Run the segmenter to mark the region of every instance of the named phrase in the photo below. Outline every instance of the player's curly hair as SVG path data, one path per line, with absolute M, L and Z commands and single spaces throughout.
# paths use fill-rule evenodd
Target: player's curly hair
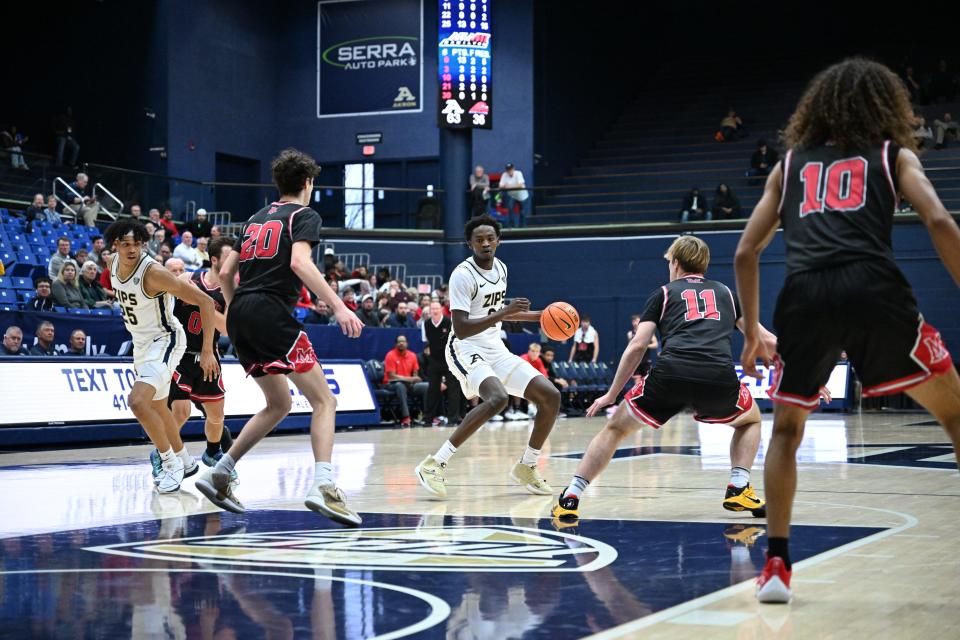
M 144 224 L 133 218 L 128 217 L 119 219 L 111 224 L 104 233 L 104 238 L 106 246 L 112 249 L 115 242 L 129 234 L 132 234 L 135 241 L 142 243 L 147 243 L 150 239 L 150 235 Z
M 307 180 L 315 178 L 320 173 L 321 168 L 311 156 L 294 148 L 288 148 L 281 151 L 272 161 L 271 168 L 273 179 L 281 195 L 297 195 L 302 191 Z
M 792 148 L 809 149 L 831 141 L 844 153 L 866 149 L 888 139 L 905 148 L 915 150 L 916 144 L 913 136 L 914 116 L 908 93 L 902 81 L 886 66 L 864 58 L 854 57 L 831 66 L 817 75 L 808 86 L 790 120 L 785 133 L 787 145 Z
M 464 229 L 464 234 L 465 240 L 469 243 L 472 239 L 472 235 L 475 229 L 481 226 L 490 226 L 494 228 L 497 238 L 501 238 L 502 225 L 491 216 L 485 214 L 470 218 L 467 222 Z

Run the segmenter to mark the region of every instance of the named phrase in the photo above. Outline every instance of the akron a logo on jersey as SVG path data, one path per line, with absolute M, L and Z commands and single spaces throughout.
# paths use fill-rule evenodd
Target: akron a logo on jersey
M 571 534 L 514 526 L 489 525 L 485 526 L 317 530 L 259 533 L 176 539 L 92 547 L 86 550 L 102 553 L 157 560 L 252 566 L 267 568 L 288 567 L 312 567 L 420 571 L 499 571 L 503 572 L 546 571 L 593 571 L 608 565 L 618 556 L 614 548 L 599 541 Z

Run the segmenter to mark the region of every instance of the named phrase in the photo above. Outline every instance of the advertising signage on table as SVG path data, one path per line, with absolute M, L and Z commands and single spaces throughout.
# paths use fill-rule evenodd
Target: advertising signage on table
M 438 123 L 441 128 L 473 128 L 492 129 L 492 62 L 490 0 L 439 0 L 438 60 L 439 84 Z
M 317 31 L 317 117 L 321 118 L 422 112 L 423 70 L 423 0 L 321 0 L 318 4 Z

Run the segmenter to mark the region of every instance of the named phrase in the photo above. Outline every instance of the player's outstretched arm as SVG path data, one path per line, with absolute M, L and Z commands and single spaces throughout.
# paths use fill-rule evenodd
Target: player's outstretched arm
M 228 308 L 232 301 L 234 295 L 236 284 L 236 276 L 239 266 L 239 251 L 231 250 L 226 260 L 223 261 L 218 274 L 222 292 Z
M 941 260 L 957 284 L 960 285 L 960 231 L 956 222 L 943 205 L 926 175 L 920 162 L 915 153 L 906 149 L 901 149 L 898 154 L 897 163 L 898 185 L 901 193 L 912 205 L 926 226 Z
M 778 208 L 780 203 L 783 177 L 782 166 L 778 163 L 768 177 L 763 194 L 752 214 L 739 241 L 734 260 L 737 290 L 743 314 L 743 323 L 741 327 L 745 337 L 741 361 L 746 374 L 759 378 L 760 374 L 756 371 L 756 361 L 758 357 L 768 366 L 773 355 L 761 339 L 761 327 L 759 321 L 759 256 L 772 239 L 780 223 Z
M 215 328 L 223 334 L 227 336 L 226 326 L 225 322 L 226 318 L 225 314 L 215 310 L 215 315 L 216 319 Z M 184 281 L 191 286 L 196 286 L 192 280 L 192 272 L 185 272 L 177 278 Z
M 508 305 L 482 318 L 470 318 L 468 312 L 458 309 L 452 309 L 451 313 L 454 332 L 457 338 L 464 339 L 479 334 L 503 320 L 528 312 L 530 301 L 525 298 L 516 298 Z
M 204 380 L 214 380 L 219 373 L 219 365 L 213 351 L 214 347 L 213 342 L 216 320 L 216 310 L 213 300 L 191 283 L 179 279 L 164 268 L 157 266 L 152 266 L 145 271 L 143 287 L 147 294 L 153 296 L 166 292 L 183 301 L 198 306 L 201 315 L 203 343 L 199 365 L 204 372 Z
M 650 320 L 639 323 L 635 334 L 622 354 L 613 382 L 605 394 L 594 401 L 587 411 L 587 416 L 592 417 L 605 407 L 614 403 L 620 391 L 624 387 L 639 365 L 656 329 L 656 324 Z
M 359 337 L 364 325 L 354 312 L 349 310 L 342 301 L 331 288 L 313 261 L 311 243 L 304 241 L 297 241 L 292 246 L 290 267 L 311 292 L 327 303 L 334 313 L 334 317 L 344 334 L 350 337 Z

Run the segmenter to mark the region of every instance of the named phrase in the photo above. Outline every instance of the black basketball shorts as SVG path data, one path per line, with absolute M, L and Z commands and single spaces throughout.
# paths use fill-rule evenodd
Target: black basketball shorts
M 255 293 L 249 293 L 234 298 L 228 310 L 227 319 L 228 334 L 241 364 L 248 375 L 255 377 L 273 374 L 305 373 L 317 363 L 316 355 L 302 324 L 294 318 L 282 299 L 277 296 Z
M 665 375 L 666 368 L 659 363 L 646 375 L 623 398 L 631 414 L 642 423 L 658 428 L 686 407 L 694 407 L 696 421 L 711 423 L 730 423 L 749 411 L 755 403 L 748 388 L 741 383 L 733 367 L 718 368 L 712 380 L 699 380 L 677 375 L 672 371 Z M 697 373 L 699 377 L 704 377 L 702 367 Z
M 909 284 L 896 266 L 882 260 L 863 260 L 820 270 L 796 273 L 788 277 L 778 299 L 774 317 L 774 329 L 779 339 L 770 396 L 775 402 L 814 409 L 819 405 L 819 388 L 825 384 L 843 349 L 863 384 L 863 397 L 886 395 L 904 391 L 952 368 L 952 360 L 937 330 L 923 320 Z
M 212 380 L 204 381 L 204 374 L 199 364 L 199 355 L 195 353 L 185 352 L 177 368 L 172 375 L 169 398 L 170 402 L 178 400 L 189 400 L 199 403 L 223 401 L 225 393 L 221 373 Z

